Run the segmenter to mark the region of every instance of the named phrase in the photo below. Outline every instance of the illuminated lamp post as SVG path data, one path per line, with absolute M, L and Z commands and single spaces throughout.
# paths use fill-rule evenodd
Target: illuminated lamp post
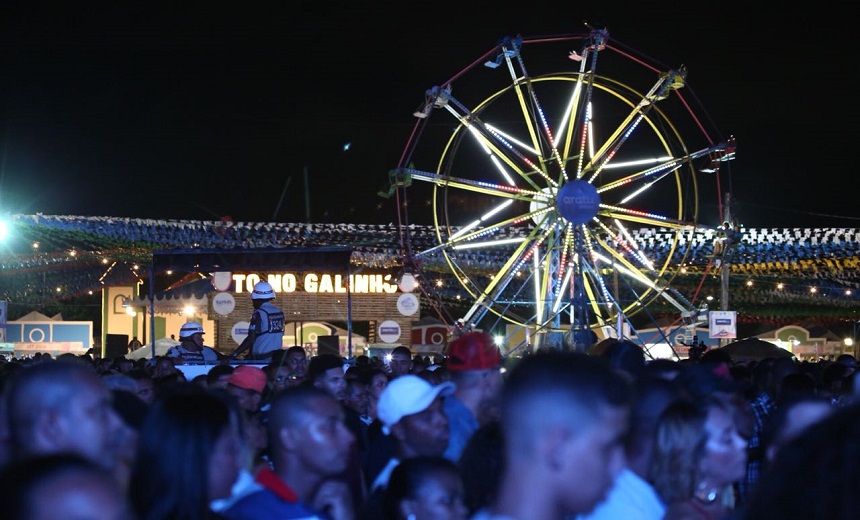
M 858 343 L 857 339 L 858 331 L 858 326 L 860 326 L 860 321 L 852 320 L 852 329 L 850 337 L 846 337 L 843 341 L 845 346 L 852 347 L 852 356 L 856 359 L 858 356 Z
M 147 306 L 136 306 L 132 304 L 130 300 L 126 299 L 122 302 L 122 306 L 126 309 L 126 314 L 136 319 L 138 311 L 141 311 L 142 317 L 142 323 L 141 344 L 145 346 L 147 342 L 146 337 L 146 327 L 147 323 L 146 318 L 146 314 Z

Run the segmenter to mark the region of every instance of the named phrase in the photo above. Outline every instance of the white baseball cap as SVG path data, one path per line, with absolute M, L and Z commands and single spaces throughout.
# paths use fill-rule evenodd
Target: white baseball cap
M 382 430 L 386 435 L 390 434 L 390 428 L 400 421 L 403 417 L 419 413 L 427 409 L 439 395 L 446 396 L 452 394 L 456 387 L 454 383 L 447 381 L 435 387 L 417 375 L 407 374 L 395 378 L 387 384 L 380 396 L 378 404 L 378 417 L 383 424 Z

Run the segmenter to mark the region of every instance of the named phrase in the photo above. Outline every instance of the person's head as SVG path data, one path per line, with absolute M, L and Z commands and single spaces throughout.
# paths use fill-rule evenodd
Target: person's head
M 153 377 L 156 379 L 172 376 L 177 372 L 173 359 L 166 356 L 161 356 L 156 359 L 153 371 Z
M 769 417 L 765 427 L 762 443 L 765 450 L 765 456 L 768 464 L 772 463 L 782 448 L 800 435 L 811 426 L 830 416 L 836 409 L 827 398 L 817 396 L 810 394 L 779 405 L 774 413 Z
M 233 407 L 226 396 L 190 383 L 181 383 L 160 396 L 151 406 L 141 429 L 129 487 L 132 505 L 140 518 L 149 518 L 148 514 L 157 511 L 158 518 L 207 518 L 210 501 L 230 496 L 232 486 L 238 476 L 242 461 L 241 445 L 238 432 L 241 419 L 239 410 Z
M 275 297 L 274 289 L 267 281 L 260 281 L 255 284 L 251 294 L 251 298 L 254 308 L 258 308 L 265 303 L 272 301 Z
M 649 477 L 657 492 L 666 503 L 683 502 L 704 492 L 707 500 L 711 501 L 727 486 L 741 479 L 745 475 L 747 459 L 747 440 L 740 436 L 734 422 L 732 407 L 720 398 L 707 398 L 700 402 L 680 401 L 669 406 L 661 416 L 658 423 Z
M 10 520 L 53 520 L 57 519 L 80 520 L 131 520 L 133 516 L 125 498 L 125 494 L 107 471 L 84 458 L 70 454 L 40 455 L 5 467 L 0 475 L 0 501 L 3 505 L 3 518 Z
M 603 350 L 602 355 L 613 368 L 623 371 L 633 377 L 637 377 L 643 370 L 646 363 L 644 351 L 642 347 L 628 340 L 614 340 Z
M 580 353 L 549 350 L 525 357 L 509 371 L 502 390 L 501 409 L 502 432 L 505 440 L 505 459 L 506 469 L 500 496 L 515 492 L 520 496 L 540 494 L 545 506 L 559 516 L 588 512 L 603 499 L 624 464 L 623 439 L 627 426 L 630 391 L 628 380 L 608 366 L 603 360 Z
M 469 332 L 453 340 L 446 349 L 448 358 L 445 368 L 450 380 L 456 384 L 458 397 L 476 416 L 480 416 L 489 409 L 497 407 L 502 383 L 501 367 L 502 359 L 500 351 L 490 334 L 483 332 Z
M 410 373 L 412 366 L 412 354 L 408 347 L 402 346 L 398 346 L 391 352 L 391 356 L 389 361 L 389 365 L 392 377 L 398 377 L 402 375 Z
M 272 395 L 289 387 L 297 385 L 301 383 L 301 378 L 293 373 L 288 366 L 284 365 L 270 363 L 264 367 L 268 381 L 268 389 Z
M 406 374 L 393 379 L 381 394 L 377 407 L 378 417 L 382 423 L 383 432 L 394 436 L 397 444 L 397 450 L 401 458 L 421 455 L 440 456 L 445 452 L 449 438 L 448 420 L 443 409 L 442 397 L 453 393 L 455 387 L 453 383 L 447 382 L 434 387 L 424 379 L 412 374 Z
M 758 482 L 754 491 L 743 507 L 743 519 L 778 518 L 791 518 L 819 520 L 860 518 L 860 494 L 857 489 L 860 478 L 860 465 L 856 464 L 860 456 L 860 406 L 850 405 L 838 409 L 831 415 L 810 426 L 781 449 L 767 471 L 767 476 Z
M 180 327 L 179 334 L 179 340 L 186 349 L 194 351 L 200 350 L 204 346 L 203 334 L 205 333 L 201 324 L 194 322 L 187 322 Z
M 850 393 L 851 380 L 849 376 L 854 371 L 845 364 L 832 361 L 826 363 L 821 373 L 821 386 L 820 390 L 823 395 L 827 395 L 832 398 L 837 399 Z M 783 386 L 788 377 L 787 375 L 783 380 Z
M 379 416 L 377 411 L 379 398 L 390 380 L 388 373 L 382 369 L 374 366 L 366 371 L 365 376 L 368 382 L 367 389 L 367 415 L 375 419 Z
M 368 410 L 368 386 L 366 382 L 356 378 L 347 379 L 347 385 L 343 400 L 344 404 L 348 406 L 357 412 L 362 415 L 366 415 Z
M 394 468 L 385 492 L 383 503 L 384 518 L 388 520 L 466 520 L 468 511 L 463 502 L 464 492 L 463 483 L 456 465 L 447 459 L 440 457 L 419 456 L 404 460 Z
M 249 365 L 243 365 L 235 368 L 227 378 L 227 382 L 226 391 L 235 397 L 240 407 L 248 412 L 254 412 L 258 410 L 262 400 L 262 396 L 267 384 L 267 377 L 264 371 L 257 367 Z
M 308 373 L 307 378 L 313 385 L 327 392 L 334 398 L 339 401 L 343 400 L 346 389 L 346 381 L 344 375 L 344 361 L 340 356 L 333 354 L 319 354 L 311 359 L 308 369 Z
M 269 451 L 274 468 L 279 475 L 287 477 L 287 483 L 292 487 L 314 487 L 326 478 L 339 474 L 346 469 L 350 459 L 349 455 L 355 438 L 344 422 L 344 413 L 340 404 L 327 392 L 311 385 L 301 385 L 286 389 L 273 397 L 268 414 L 267 428 L 270 447 Z
M 286 366 L 289 367 L 290 371 L 303 379 L 307 375 L 308 365 L 307 355 L 303 347 L 299 346 L 290 346 L 286 352 Z
M 124 374 L 131 370 L 133 366 L 133 361 L 124 357 L 115 357 L 112 363 L 112 370 L 118 373 Z
M 155 397 L 155 385 L 151 374 L 147 369 L 135 367 L 129 371 L 126 375 L 135 381 L 137 387 L 135 392 L 138 397 L 147 403 L 151 403 Z
M 389 382 L 389 376 L 385 371 L 380 368 L 374 368 L 369 373 L 369 382 L 368 391 L 371 398 L 377 401 Z
M 628 467 L 645 479 L 649 468 L 658 421 L 661 415 L 670 405 L 683 399 L 683 395 L 679 386 L 672 381 L 657 377 L 639 377 L 634 382 L 630 418 L 630 425 L 625 444 L 625 451 Z
M 227 384 L 227 380 L 234 370 L 234 367 L 226 363 L 224 364 L 219 364 L 212 367 L 207 373 L 207 387 L 211 389 L 226 389 Z
M 857 367 L 857 360 L 853 355 L 845 353 L 846 354 L 840 354 L 835 360 L 836 363 L 842 364 L 846 366 L 849 370 L 848 375 L 852 375 L 855 371 Z
M 734 380 L 727 365 L 720 363 L 712 363 L 701 362 L 686 364 L 676 378 L 682 389 L 690 400 L 698 401 L 715 396 L 729 397 L 738 395 L 742 395 L 743 386 Z
M 817 395 L 817 386 L 816 381 L 813 375 L 807 372 L 798 372 L 787 374 L 783 379 L 778 391 L 775 401 L 777 406 L 795 401 L 807 397 Z
M 12 451 L 22 458 L 39 454 L 70 453 L 81 455 L 110 469 L 116 463 L 111 446 L 113 434 L 119 428 L 120 420 L 111 407 L 111 394 L 101 378 L 90 368 L 79 364 L 59 361 L 47 361 L 30 365 L 15 373 L 7 389 L 9 393 L 7 402 Z

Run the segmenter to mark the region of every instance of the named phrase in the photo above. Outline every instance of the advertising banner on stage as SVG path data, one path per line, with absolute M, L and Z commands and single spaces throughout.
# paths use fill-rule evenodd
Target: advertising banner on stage
M 724 338 L 733 339 L 737 337 L 737 320 L 736 311 L 709 311 L 709 336 L 712 338 Z

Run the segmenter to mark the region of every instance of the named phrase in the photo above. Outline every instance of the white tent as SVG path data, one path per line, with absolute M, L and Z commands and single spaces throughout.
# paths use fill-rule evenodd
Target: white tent
M 155 341 L 156 356 L 161 356 L 166 355 L 166 352 L 172 347 L 179 344 L 179 341 L 168 338 L 162 338 Z M 152 344 L 150 343 L 132 352 L 125 355 L 125 358 L 134 360 L 144 358 L 152 358 Z

